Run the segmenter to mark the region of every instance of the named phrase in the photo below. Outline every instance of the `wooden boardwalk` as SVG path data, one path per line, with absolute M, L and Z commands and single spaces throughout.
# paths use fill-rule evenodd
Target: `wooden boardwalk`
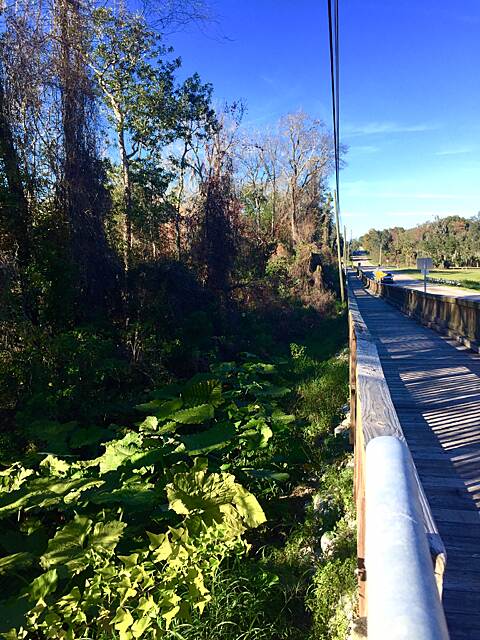
M 447 550 L 447 566 L 444 579 L 443 604 L 452 640 L 480 640 L 480 356 L 412 320 L 383 300 L 367 292 L 356 277 L 350 276 L 349 284 L 356 298 L 360 312 L 376 344 L 391 396 L 439 531 Z

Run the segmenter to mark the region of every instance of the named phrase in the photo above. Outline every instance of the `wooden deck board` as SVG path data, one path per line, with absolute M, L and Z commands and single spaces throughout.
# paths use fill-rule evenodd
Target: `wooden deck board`
M 367 292 L 356 278 L 350 277 L 350 283 L 361 315 L 370 334 L 375 342 L 394 406 L 447 552 L 447 565 L 444 581 L 443 603 L 452 640 L 480 640 L 480 618 L 476 616 L 480 606 L 480 355 L 469 351 L 454 340 L 440 335 L 409 318 L 383 300 Z

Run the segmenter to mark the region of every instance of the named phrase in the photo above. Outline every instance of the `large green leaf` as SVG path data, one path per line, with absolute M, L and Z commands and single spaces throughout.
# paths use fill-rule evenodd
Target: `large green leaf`
M 265 522 L 266 518 L 264 512 L 255 496 L 249 492 L 243 487 L 237 484 L 236 486 L 237 490 L 234 502 L 238 511 L 249 527 L 256 527 Z
M 50 593 L 56 590 L 58 579 L 57 569 L 56 568 L 50 570 L 33 580 L 29 588 L 29 594 L 32 600 L 36 602 L 41 599 L 43 599 Z
M 157 429 L 158 423 L 158 418 L 155 416 L 149 416 L 139 425 L 141 430 L 150 431 L 154 431 Z
M 184 402 L 179 398 L 175 398 L 170 400 L 155 400 L 142 404 L 136 406 L 136 409 L 154 416 L 159 420 L 164 420 L 170 418 L 174 413 L 182 408 Z
M 208 522 L 210 518 L 219 521 L 232 514 L 232 507 L 229 511 L 228 505 L 234 505 L 238 513 L 248 526 L 255 527 L 265 521 L 265 515 L 256 498 L 240 485 L 236 483 L 233 475 L 226 473 L 217 474 L 217 473 L 208 474 L 204 471 L 192 472 L 182 474 L 177 474 L 171 484 L 167 485 L 167 494 L 170 506 L 176 513 L 186 515 L 203 512 L 203 518 Z M 232 531 L 239 532 L 233 523 Z
M 165 506 L 164 492 L 160 489 L 151 489 L 144 486 L 142 482 L 135 486 L 124 487 L 110 491 L 106 491 L 98 492 L 91 496 L 90 503 L 104 507 L 109 506 L 119 506 L 127 513 L 143 513 L 148 514 L 158 510 Z
M 232 503 L 236 493 L 234 478 L 231 474 L 208 474 L 203 471 L 176 474 L 171 484 L 167 485 L 167 494 L 170 506 L 176 513 L 187 515 L 196 511 L 205 511 L 222 504 Z
M 143 439 L 141 435 L 134 432 L 130 432 L 120 440 L 116 440 L 105 445 L 105 452 L 98 460 L 100 467 L 100 475 L 117 469 L 126 462 L 133 462 L 137 458 L 145 454 L 142 448 Z
M 27 483 L 23 484 L 21 488 L 8 494 L 0 495 L 0 517 L 6 517 L 17 513 L 21 509 L 28 510 L 51 507 L 61 504 L 68 494 L 77 491 L 81 491 L 86 486 L 90 486 L 101 481 L 94 481 L 83 478 L 79 478 L 74 480 L 47 477 L 45 478 L 37 478 Z
M 205 404 L 209 404 L 214 407 L 218 407 L 223 403 L 221 382 L 216 379 L 206 379 L 193 382 L 193 381 L 187 384 L 181 394 L 186 407 L 190 407 Z
M 173 421 L 183 424 L 200 424 L 214 418 L 214 409 L 212 405 L 208 404 L 203 404 L 192 407 L 176 412 L 172 417 Z
M 245 426 L 247 428 L 241 432 L 241 438 L 249 450 L 253 450 L 259 448 L 264 448 L 268 443 L 268 442 L 273 435 L 273 433 L 270 427 L 266 422 L 264 418 L 257 418 L 248 421 Z
M 234 427 L 229 423 L 220 423 L 207 430 L 202 432 L 189 435 L 182 437 L 181 440 L 184 444 L 187 452 L 191 455 L 196 455 L 224 447 L 237 435 Z
M 17 571 L 32 564 L 35 559 L 31 553 L 27 552 L 19 552 L 11 555 L 0 558 L 0 574 L 7 573 L 11 571 Z
M 48 455 L 41 461 L 40 466 L 42 468 L 48 470 L 49 474 L 53 476 L 65 476 L 68 472 L 70 468 L 70 464 L 64 460 L 60 459 L 53 455 Z
M 54 538 L 49 541 L 47 550 L 40 559 L 40 564 L 44 569 L 48 569 L 58 566 L 66 566 L 71 569 L 78 570 L 83 567 L 81 562 L 76 562 L 85 555 L 84 546 L 86 538 L 92 527 L 92 521 L 86 517 L 77 515 L 73 520 L 67 524 L 55 534 Z
M 109 553 L 113 553 L 118 542 L 126 526 L 126 523 L 118 521 L 111 521 L 106 523 L 96 523 L 92 532 L 89 537 L 89 547 Z

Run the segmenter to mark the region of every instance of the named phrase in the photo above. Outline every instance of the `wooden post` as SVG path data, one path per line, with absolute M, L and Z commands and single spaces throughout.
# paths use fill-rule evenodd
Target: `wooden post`
M 334 189 L 334 204 L 336 220 L 336 234 L 337 250 L 338 268 L 340 284 L 341 300 L 343 304 L 345 300 L 344 282 L 342 270 L 342 261 L 340 241 L 339 215 L 338 209 L 337 193 Z

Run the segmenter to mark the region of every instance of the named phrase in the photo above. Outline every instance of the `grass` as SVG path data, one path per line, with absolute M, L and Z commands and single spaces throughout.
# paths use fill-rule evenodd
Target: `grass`
M 458 286 L 475 290 L 480 290 L 480 269 L 448 269 L 444 270 L 434 269 L 430 271 L 429 277 L 430 281 L 437 280 L 448 286 Z M 414 275 L 421 279 L 423 277 L 420 271 L 416 269 L 400 269 L 397 273 L 404 273 Z

